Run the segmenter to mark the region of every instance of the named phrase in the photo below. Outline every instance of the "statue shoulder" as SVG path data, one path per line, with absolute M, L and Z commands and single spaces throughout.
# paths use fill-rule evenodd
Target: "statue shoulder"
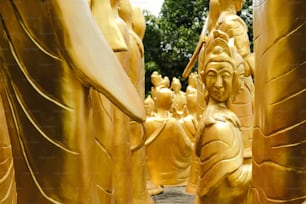
M 232 123 L 227 120 L 215 120 L 212 122 L 211 120 L 208 124 L 205 129 L 205 131 L 204 133 L 206 138 L 210 140 L 221 139 L 222 141 L 224 137 L 228 137 L 232 132 L 233 134 L 233 128 L 235 128 L 235 127 Z

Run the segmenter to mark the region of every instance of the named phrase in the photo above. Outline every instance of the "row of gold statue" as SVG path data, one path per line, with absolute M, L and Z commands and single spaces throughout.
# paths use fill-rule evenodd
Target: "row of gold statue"
M 163 77 L 156 72 L 153 72 L 151 76 L 152 84 L 156 84 L 151 89 L 152 96 L 150 95 L 145 99 L 144 103 L 147 116 L 145 123 L 146 137 L 146 146 L 147 162 L 150 178 L 153 183 L 159 185 L 184 185 L 187 183 L 190 173 L 190 169 L 193 147 L 194 135 L 197 123 L 195 118 L 196 110 L 196 87 L 193 87 L 194 90 L 184 93 L 181 89 L 181 85 L 180 80 L 174 77 L 170 86 L 168 77 Z M 194 80 L 196 80 L 197 74 L 192 74 Z
M 174 77 L 172 81 L 156 72 L 151 75 L 152 88 L 151 95 L 144 100 L 144 48 L 142 42 L 145 29 L 145 19 L 140 9 L 133 8 L 129 0 L 30 0 L 26 1 L 2 0 L 0 8 L 0 63 L 0 203 L 20 203 L 149 204 L 155 203 L 150 195 L 162 192 L 163 185 L 186 185 L 186 191 L 196 195 L 194 204 L 219 203 L 301 203 L 306 199 L 304 118 L 305 80 L 305 48 L 303 37 L 305 33 L 305 1 L 270 1 L 254 0 L 255 56 L 251 51 L 245 22 L 236 14 L 241 8 L 243 0 L 210 0 L 209 12 L 196 49 L 183 74 L 188 80 L 188 86 L 183 93 L 179 78 Z M 197 59 L 198 73 L 190 73 Z M 282 18 L 283 25 L 276 23 L 275 16 Z
M 163 88 L 167 88 L 173 92 L 171 100 L 172 102 L 171 106 L 169 110 L 173 117 L 180 119 L 187 116 L 193 112 L 193 107 L 196 106 L 197 92 L 197 77 L 198 79 L 197 73 L 192 73 L 189 78 L 188 82 L 189 84 L 185 92 L 182 91 L 182 87 L 181 83 L 179 79 L 175 77 L 173 77 L 171 84 L 167 76 L 163 77 L 156 71 L 154 71 L 151 76 L 151 81 L 153 85 L 151 88 L 151 94 L 153 95 L 148 95 L 144 102 L 145 103 L 146 113 L 147 116 L 154 116 L 156 112 L 157 107 L 156 106 L 156 101 L 158 92 Z

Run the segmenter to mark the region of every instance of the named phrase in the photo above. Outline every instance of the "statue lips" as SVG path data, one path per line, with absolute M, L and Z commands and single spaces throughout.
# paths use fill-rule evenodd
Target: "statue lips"
M 210 95 L 211 95 L 212 98 L 216 100 L 221 102 L 227 100 L 223 98 L 226 96 L 224 96 L 225 90 L 224 92 L 224 88 L 214 88 Z

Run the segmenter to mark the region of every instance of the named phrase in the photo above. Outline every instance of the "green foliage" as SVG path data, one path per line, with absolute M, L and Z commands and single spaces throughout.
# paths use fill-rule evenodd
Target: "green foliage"
M 161 46 L 160 65 L 162 75 L 167 75 L 170 79 L 175 76 L 180 78 L 183 71 L 193 53 L 195 47 L 199 39 L 199 35 L 202 29 L 204 20 L 207 13 L 208 4 L 208 0 L 165 0 L 161 10 L 160 19 L 159 24 L 162 31 Z M 183 81 L 183 86 L 187 83 Z
M 242 9 L 238 14 L 246 23 L 248 27 L 248 34 L 251 44 L 251 49 L 253 52 L 253 13 L 252 0 L 245 0 L 245 2 Z
M 153 71 L 157 71 L 164 76 L 168 76 L 170 80 L 175 76 L 181 79 L 181 76 L 189 60 L 193 53 L 197 43 L 208 12 L 209 0 L 165 0 L 164 2 L 159 16 L 157 17 L 151 14 L 147 11 L 145 11 L 146 25 L 146 31 L 144 39 L 145 52 L 146 86 L 146 94 L 148 94 L 151 87 L 150 76 Z M 248 26 L 250 39 L 253 39 L 252 31 L 252 0 L 246 0 L 240 15 L 244 19 Z M 182 80 L 183 90 L 186 86 L 187 80 Z
M 161 39 L 161 34 L 162 36 L 161 30 L 158 23 L 158 18 L 147 11 L 144 11 L 144 14 L 146 22 L 146 28 L 145 35 L 143 41 L 144 46 L 145 50 L 145 89 L 146 95 L 148 94 L 151 87 L 151 81 L 150 77 L 154 70 L 160 72 L 160 65 L 159 67 L 161 48 L 160 49 Z

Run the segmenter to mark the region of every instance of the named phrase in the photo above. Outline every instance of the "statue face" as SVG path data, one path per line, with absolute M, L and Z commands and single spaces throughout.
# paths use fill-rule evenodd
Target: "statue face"
M 236 70 L 236 77 L 237 78 L 233 79 L 233 87 L 232 94 L 235 95 L 239 94 L 243 89 L 244 85 L 245 71 L 244 65 L 242 64 L 238 65 L 238 66 Z
M 229 98 L 231 94 L 232 89 L 233 73 L 233 68 L 231 64 L 227 62 L 211 62 L 207 64 L 205 71 L 205 84 L 210 98 L 217 102 L 226 102 Z
M 172 88 L 175 93 L 180 92 L 181 88 L 181 86 L 180 82 L 172 82 Z

